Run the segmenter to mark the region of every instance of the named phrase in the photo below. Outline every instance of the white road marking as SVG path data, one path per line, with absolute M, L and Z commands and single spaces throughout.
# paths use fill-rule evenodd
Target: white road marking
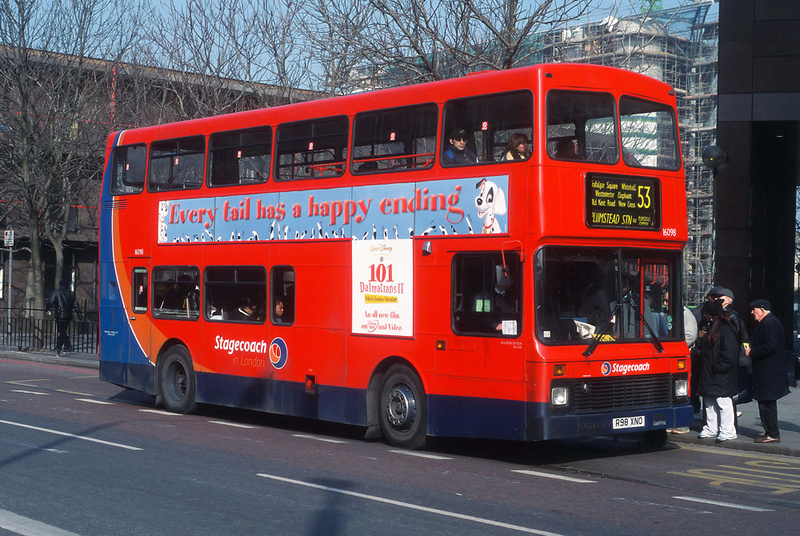
M 630 497 L 616 497 L 612 500 L 619 502 L 623 502 L 629 505 L 652 507 L 663 509 L 674 512 L 686 512 L 694 514 L 711 514 L 714 512 L 707 510 L 699 510 L 693 507 L 678 506 L 671 504 L 660 503 L 649 501 L 641 501 L 629 498 Z
M 575 483 L 596 483 L 596 481 L 592 480 L 577 478 L 554 474 L 535 471 L 529 470 L 512 470 L 512 472 L 553 479 L 562 480 Z
M 8 421 L 4 420 L 0 420 L 0 424 L 5 424 L 52 434 L 96 443 L 125 449 L 135 451 L 140 451 L 144 449 L 136 447 L 102 440 L 94 438 L 72 434 L 55 430 L 43 428 L 25 424 Z
M 408 503 L 385 498 L 317 484 L 266 474 L 257 474 L 261 477 L 287 483 L 340 494 L 418 511 L 449 517 L 491 526 L 513 530 L 520 532 L 545 536 L 561 536 L 556 533 L 549 532 L 511 524 L 473 516 Z
M 75 400 L 79 401 L 96 404 L 103 405 L 114 405 L 114 403 L 106 401 L 84 398 L 78 398 Z
M 181 416 L 181 414 L 171 412 L 162 410 L 148 409 L 140 409 L 137 411 L 156 414 L 160 415 L 171 416 Z
M 291 434 L 295 437 L 306 439 L 316 440 L 316 441 L 332 443 L 339 444 L 347 444 L 347 441 L 320 437 L 311 435 L 303 434 Z
M 435 460 L 451 460 L 454 458 L 442 456 L 413 451 L 401 450 L 390 450 L 391 453 L 400 454 L 417 457 Z
M 0 528 L 10 531 L 23 536 L 79 536 L 78 534 L 57 528 L 35 520 L 4 510 L 0 510 Z
M 222 421 L 215 421 L 211 420 L 213 421 L 208 421 L 209 423 L 222 425 L 239 428 L 250 429 L 255 429 L 259 428 L 258 426 L 241 424 L 237 423 Z
M 12 392 L 24 394 L 39 395 L 45 396 L 49 396 L 49 393 L 23 390 L 14 389 L 9 391 Z
M 675 496 L 672 498 L 676 499 L 701 503 L 732 508 L 757 512 L 771 512 L 774 510 L 757 507 L 755 507 L 737 504 L 698 498 L 682 496 Z

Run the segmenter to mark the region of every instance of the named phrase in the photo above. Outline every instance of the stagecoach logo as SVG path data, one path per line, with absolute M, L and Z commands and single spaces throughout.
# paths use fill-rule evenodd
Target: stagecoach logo
M 601 372 L 605 377 L 612 373 L 616 375 L 626 375 L 630 372 L 648 372 L 650 369 L 650 362 L 634 363 L 627 363 L 623 364 L 617 363 L 612 364 L 608 362 L 604 362 L 601 366 Z
M 270 360 L 273 366 L 277 369 L 281 369 L 286 365 L 288 358 L 288 351 L 286 343 L 281 337 L 277 337 L 270 343 L 269 354 Z

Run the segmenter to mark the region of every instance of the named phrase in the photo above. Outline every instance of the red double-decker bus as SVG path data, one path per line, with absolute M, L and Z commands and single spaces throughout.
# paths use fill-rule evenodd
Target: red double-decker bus
M 100 375 L 103 380 L 158 396 L 170 411 L 187 412 L 200 402 L 352 424 L 399 446 L 418 448 L 432 435 L 531 441 L 636 432 L 662 437 L 666 428 L 690 425 L 688 353 L 681 320 L 681 252 L 687 238 L 685 189 L 673 90 L 664 83 L 626 71 L 597 66 L 557 64 L 478 74 L 457 79 L 113 133 L 109 138 L 103 184 L 100 236 Z

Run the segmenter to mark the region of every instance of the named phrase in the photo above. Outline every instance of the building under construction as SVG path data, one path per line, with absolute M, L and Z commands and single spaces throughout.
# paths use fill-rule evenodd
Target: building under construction
M 624 68 L 645 74 L 670 84 L 676 91 L 686 177 L 689 240 L 684 255 L 684 302 L 690 304 L 699 303 L 714 281 L 714 172 L 704 165 L 701 157 L 703 150 L 716 142 L 718 20 L 711 0 L 701 0 L 680 8 L 663 10 L 652 7 L 643 13 L 624 18 L 609 17 L 598 22 L 575 25 L 550 32 L 537 38 L 535 62 L 585 62 Z

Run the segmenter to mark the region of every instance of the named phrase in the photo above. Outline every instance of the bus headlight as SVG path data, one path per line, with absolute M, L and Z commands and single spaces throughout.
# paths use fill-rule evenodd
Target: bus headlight
M 553 387 L 551 390 L 551 404 L 554 406 L 566 406 L 569 402 L 569 391 L 567 387 Z
M 684 379 L 680 379 L 675 381 L 675 397 L 686 397 L 689 395 L 688 390 L 688 380 Z

